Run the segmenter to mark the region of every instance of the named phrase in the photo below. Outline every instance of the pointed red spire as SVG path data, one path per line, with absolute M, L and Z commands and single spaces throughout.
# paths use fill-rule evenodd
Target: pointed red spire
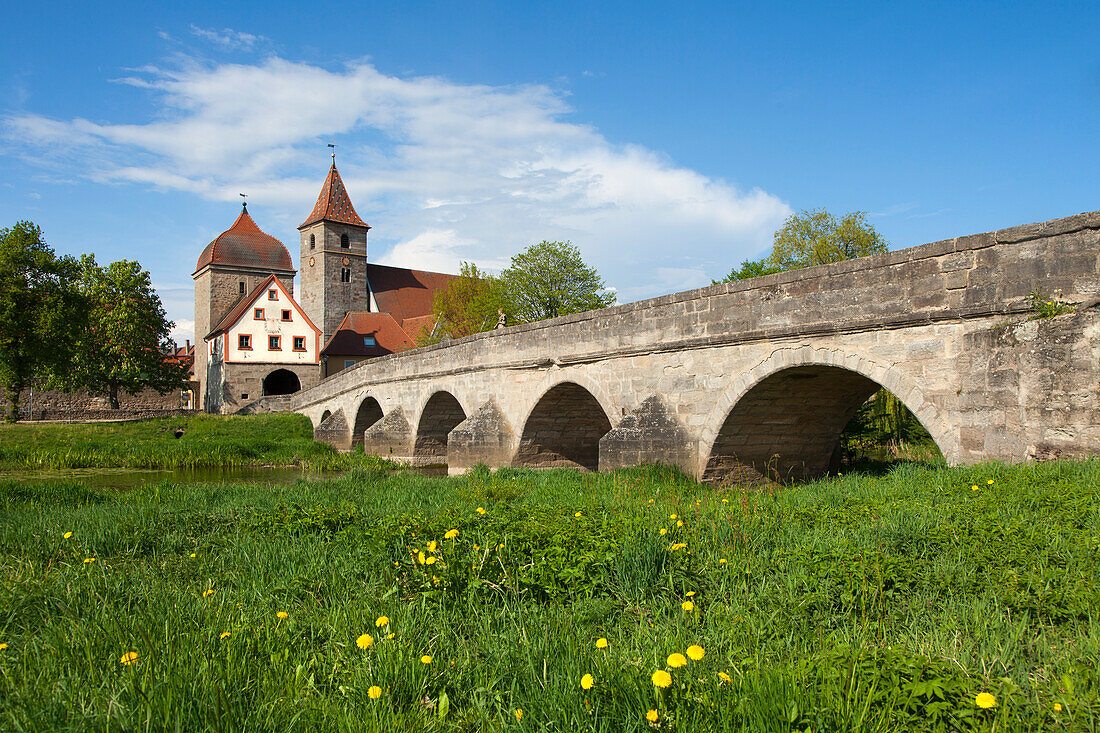
M 323 220 L 332 221 L 371 229 L 357 214 L 347 193 L 334 162 L 326 178 L 314 208 L 311 213 L 299 227 L 299 229 Z

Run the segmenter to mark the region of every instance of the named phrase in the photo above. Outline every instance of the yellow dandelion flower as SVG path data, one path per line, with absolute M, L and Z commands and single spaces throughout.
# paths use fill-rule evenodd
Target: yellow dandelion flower
M 427 550 L 434 553 L 436 551 L 437 545 L 436 541 L 432 540 L 427 543 Z
M 73 533 L 72 531 L 68 531 L 63 534 L 63 539 L 68 539 L 72 537 Z
M 686 543 L 675 543 L 669 547 L 669 551 L 675 551 L 686 548 Z
M 717 676 L 724 682 L 732 682 L 731 677 L 727 673 L 723 672 L 719 672 Z
M 723 498 L 722 501 L 722 503 L 729 503 L 729 500 L 725 498 Z
M 390 623 L 390 619 L 386 616 L 382 615 L 377 618 L 375 623 L 376 627 L 382 627 L 387 625 Z
M 480 550 L 480 549 L 479 545 L 475 544 L 473 546 L 475 550 Z
M 976 485 L 972 485 L 972 487 L 971 487 L 973 491 L 978 491 L 979 489 L 980 488 Z
M 517 722 L 521 722 L 523 715 L 523 710 L 521 709 L 516 709 L 514 712 Z
M 981 692 L 976 695 L 975 700 L 975 704 L 979 707 L 984 709 L 993 708 L 996 704 L 996 699 L 992 694 L 985 692 Z
M 994 480 L 993 479 L 989 479 L 987 482 L 987 485 L 992 485 L 994 484 Z
M 672 653 L 667 659 L 667 665 L 673 668 L 678 668 L 687 665 L 687 659 L 681 653 Z
M 381 698 L 382 691 L 380 687 L 375 685 L 376 686 L 371 686 L 368 690 L 368 696 L 371 700 Z
M 663 688 L 667 688 L 672 682 L 671 676 L 666 670 L 657 670 L 652 675 L 651 680 L 656 687 Z
M 678 520 L 680 521 L 677 521 L 677 526 L 678 528 L 684 526 L 684 522 L 682 520 Z
M 674 513 L 669 516 L 670 521 L 671 520 L 676 520 L 678 517 L 678 515 Z
M 426 560 L 426 556 L 424 551 L 419 551 L 417 555 L 417 559 L 420 565 L 425 564 Z
M 651 709 L 646 712 L 646 717 L 649 722 L 656 722 L 659 716 L 657 710 Z
M 686 601 L 681 604 L 682 609 L 689 612 L 694 610 L 694 605 L 692 601 Z
M 662 535 L 662 536 L 667 534 L 667 528 L 663 528 L 663 527 L 659 530 L 659 534 Z
M 654 499 L 650 498 L 648 501 L 649 504 L 653 504 L 654 503 Z
M 446 532 L 444 536 L 445 539 L 452 539 L 456 538 L 459 534 L 459 530 L 455 529 L 451 529 Z
M 386 638 L 391 640 L 395 637 L 395 633 L 393 632 L 389 633 Z
M 223 640 L 231 636 L 231 633 L 227 631 L 220 633 L 219 639 Z
M 356 645 L 361 649 L 366 649 L 370 647 L 374 642 L 373 636 L 364 633 L 358 637 L 356 641 Z
M 211 589 L 208 589 L 203 592 L 202 596 L 205 598 L 213 594 L 215 590 Z
M 687 648 L 686 653 L 689 658 L 694 661 L 699 661 L 704 657 L 705 651 L 700 645 L 692 645 Z
M 438 559 L 434 556 L 430 556 L 426 558 L 425 563 L 426 565 L 430 565 L 434 564 L 437 560 Z
M 483 515 L 487 513 L 487 512 L 484 508 L 479 506 L 476 510 L 479 515 Z
M 690 598 L 696 595 L 696 592 L 694 591 L 690 591 L 685 594 L 687 596 L 686 597 Z
M 276 615 L 278 619 L 287 619 L 289 614 L 287 612 L 283 611 L 278 611 Z
M 192 553 L 188 556 L 191 558 L 196 558 L 196 553 Z
M 138 660 L 139 656 L 138 652 L 131 651 L 123 654 L 120 659 L 120 663 L 127 666 L 134 664 Z
M 719 564 L 723 564 L 727 563 L 727 559 L 725 558 L 720 558 L 719 560 Z
M 85 563 L 83 564 L 88 564 L 92 563 L 96 561 L 96 558 L 92 557 L 90 558 L 85 558 L 83 562 Z
M 431 663 L 433 658 L 429 655 L 423 655 L 420 659 L 421 663 L 425 664 L 426 665 Z
M 581 679 L 581 685 L 582 689 L 587 690 L 591 689 L 594 685 L 594 677 L 590 674 L 584 674 Z
M 600 637 L 596 642 L 596 647 L 600 649 L 607 648 L 608 646 L 608 639 Z
M 582 513 L 578 511 L 573 515 L 577 518 L 578 518 L 582 517 Z
M 0 643 L 0 651 L 6 650 L 8 648 L 8 644 L 6 643 Z
M 504 543 L 501 543 L 496 546 L 497 551 L 503 550 L 505 546 Z
M 1062 706 L 1061 704 L 1056 702 L 1053 707 L 1054 712 L 1061 712 L 1062 710 Z

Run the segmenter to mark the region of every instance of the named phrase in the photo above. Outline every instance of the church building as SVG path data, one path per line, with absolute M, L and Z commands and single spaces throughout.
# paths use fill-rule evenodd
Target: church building
M 261 397 L 290 394 L 366 359 L 415 347 L 418 334 L 435 326 L 432 306 L 435 294 L 455 279 L 453 275 L 371 264 L 367 256 L 367 233 L 371 228 L 358 216 L 333 161 L 314 208 L 299 227 L 301 286 L 297 300 L 293 291 L 296 271 L 286 246 L 260 229 L 244 206 L 235 223 L 205 247 L 194 270 L 196 335 L 206 342 L 195 350 L 195 376 L 199 384 L 200 410 L 229 414 L 246 408 Z

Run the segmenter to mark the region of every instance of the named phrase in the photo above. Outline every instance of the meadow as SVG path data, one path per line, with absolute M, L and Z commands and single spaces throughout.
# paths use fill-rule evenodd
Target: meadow
M 14 730 L 551 730 L 555 731 L 1092 730 L 1100 729 L 1100 461 L 955 468 L 903 465 L 881 476 L 850 474 L 770 490 L 703 486 L 672 469 L 649 466 L 606 474 L 481 468 L 456 478 L 425 476 L 361 458 L 341 476 L 286 486 L 154 484 L 125 494 L 64 482 L 0 484 L 0 728 Z

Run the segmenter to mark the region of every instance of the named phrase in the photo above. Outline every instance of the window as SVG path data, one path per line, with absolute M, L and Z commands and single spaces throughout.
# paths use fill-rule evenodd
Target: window
M 285 309 L 281 311 L 281 321 L 291 321 L 291 310 Z
M 248 399 L 248 393 L 241 393 L 241 399 Z
M 245 282 L 240 280 L 239 285 L 239 294 L 245 294 Z
M 344 362 L 344 369 L 346 369 L 352 366 L 356 363 L 356 361 L 352 359 L 345 359 Z
M 269 350 L 281 350 L 281 336 L 269 336 Z
M 341 283 L 349 283 L 350 281 L 351 272 L 350 268 L 341 268 Z
M 311 250 L 315 249 L 316 239 L 315 241 L 315 236 L 314 234 L 310 234 L 309 241 L 310 248 Z
M 341 248 L 349 248 L 350 244 L 348 235 L 346 233 L 341 235 Z
M 251 336 L 248 334 L 240 334 L 238 337 L 238 348 L 242 350 L 251 350 Z
M 305 351 L 305 337 L 295 336 L 293 339 L 293 351 Z
M 265 316 L 264 308 L 254 308 L 254 320 L 264 320 Z
M 278 300 L 277 290 L 271 288 L 268 292 L 268 299 L 273 301 Z
M 377 345 L 375 336 L 371 335 L 363 336 L 363 345 L 366 347 L 372 347 Z

